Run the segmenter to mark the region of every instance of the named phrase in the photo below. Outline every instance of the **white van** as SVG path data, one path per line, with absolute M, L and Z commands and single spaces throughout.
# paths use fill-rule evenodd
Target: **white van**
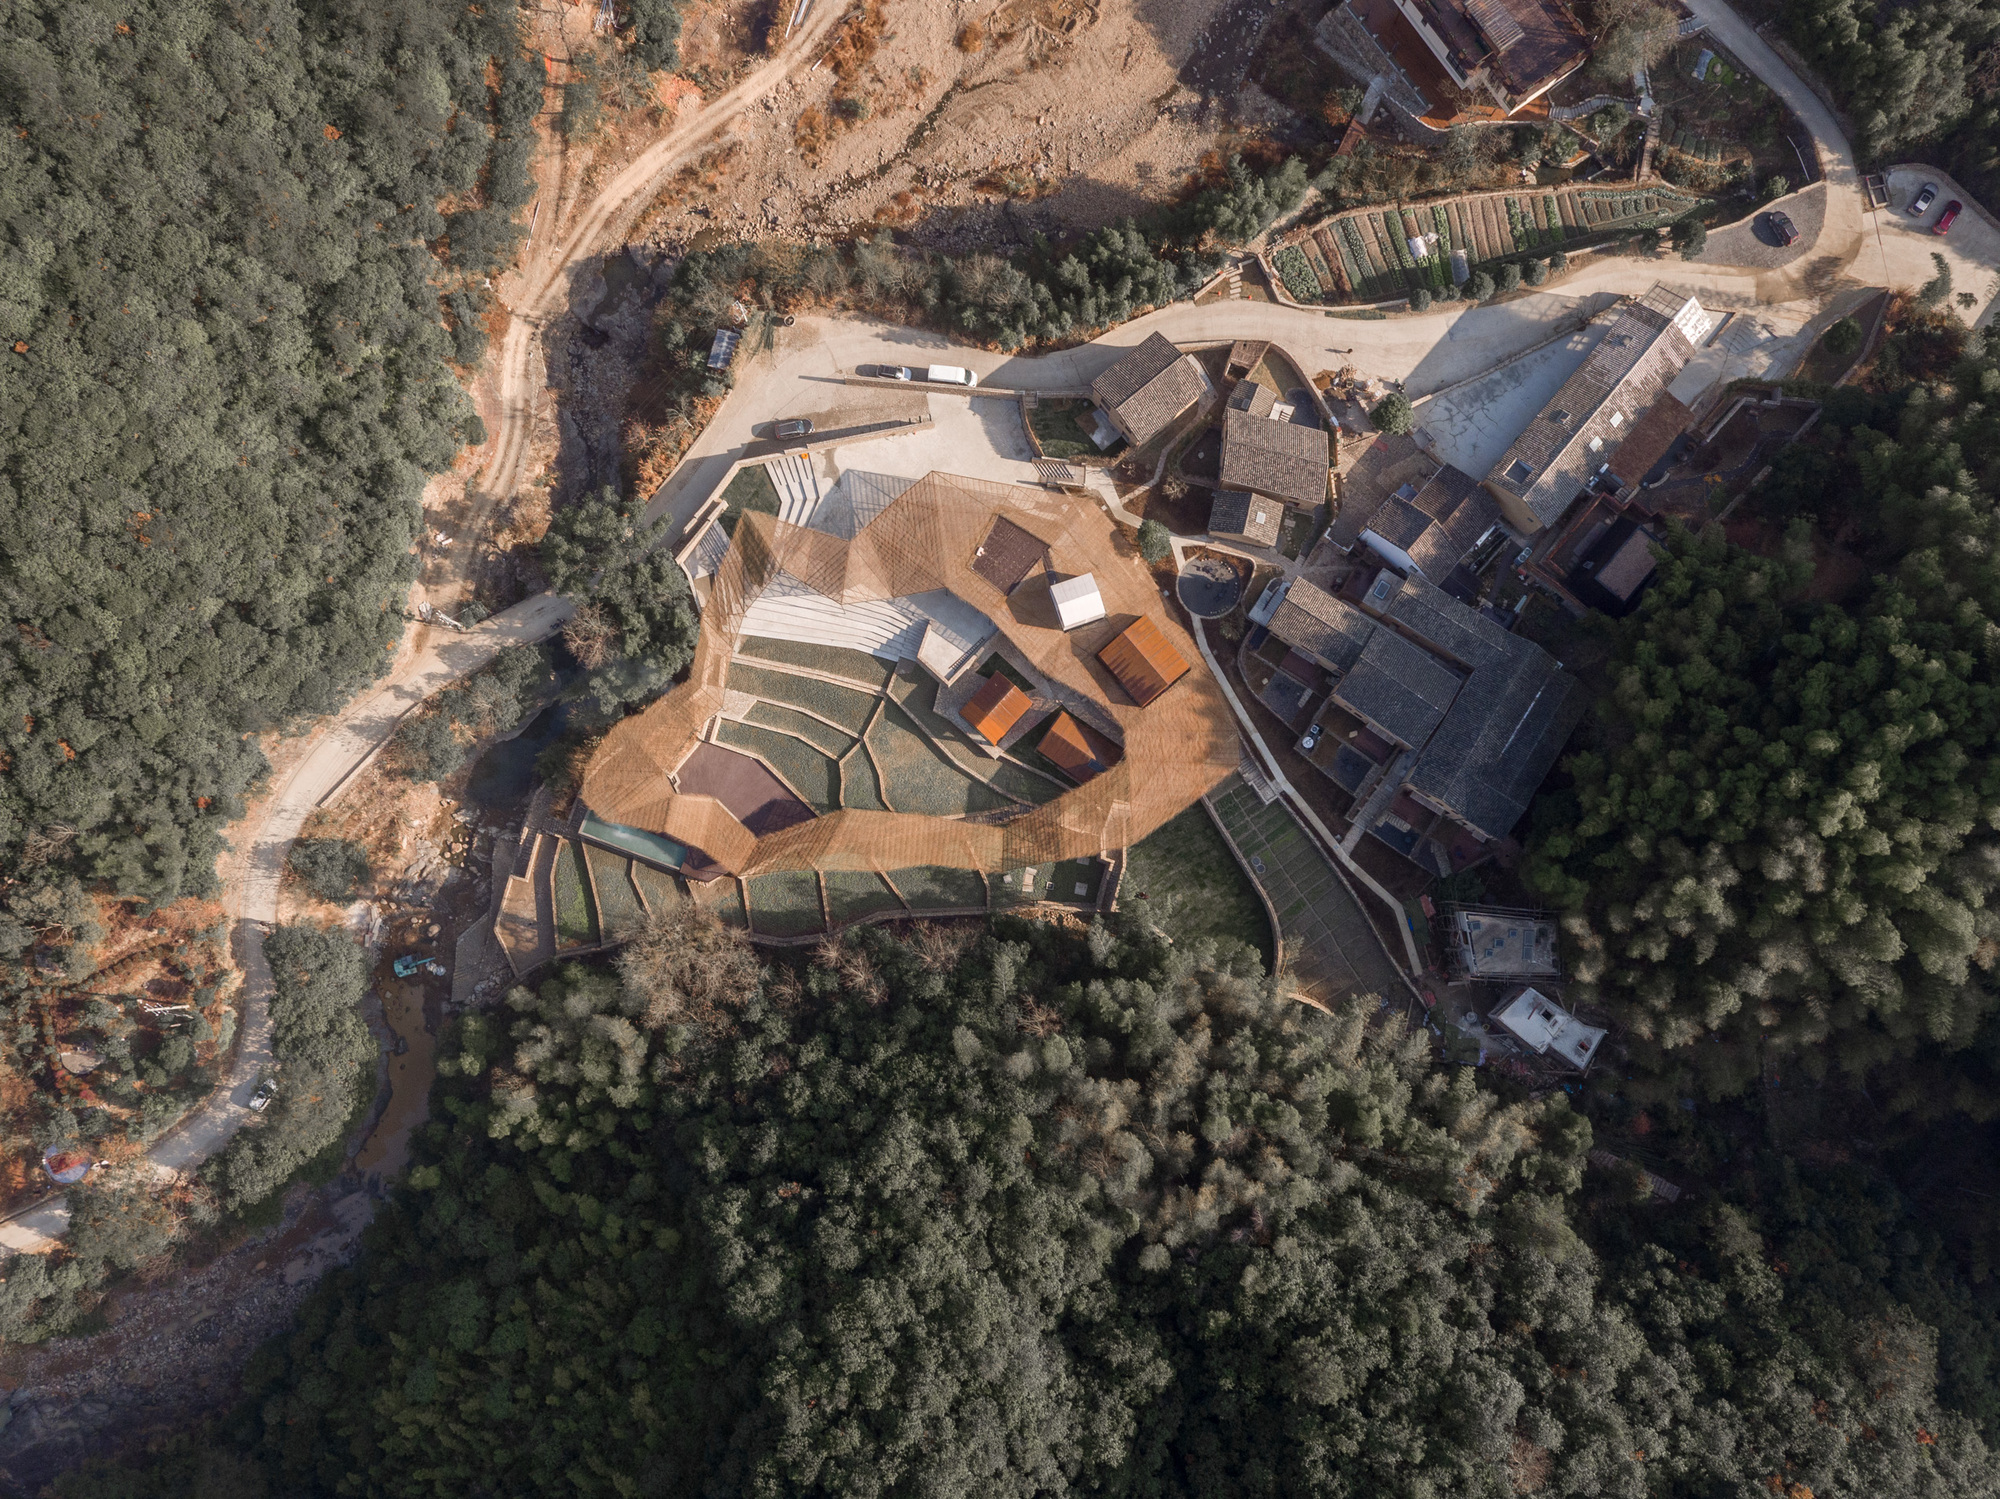
M 961 367 L 938 365 L 930 365 L 925 378 L 932 383 L 944 383 L 976 387 L 979 378 L 974 372 Z

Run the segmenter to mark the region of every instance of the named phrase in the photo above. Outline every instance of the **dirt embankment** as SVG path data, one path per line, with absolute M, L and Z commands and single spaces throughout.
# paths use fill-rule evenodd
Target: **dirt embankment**
M 816 66 L 799 72 L 719 137 L 700 166 L 670 186 L 646 233 L 656 251 L 747 235 L 813 239 L 893 226 L 942 249 L 1005 248 L 1038 233 L 1097 227 L 1170 198 L 1208 161 L 1251 135 L 1288 124 L 1294 117 L 1248 79 L 1257 45 L 1277 16 L 1310 0 L 1275 8 L 1252 0 L 979 0 L 860 0 Z

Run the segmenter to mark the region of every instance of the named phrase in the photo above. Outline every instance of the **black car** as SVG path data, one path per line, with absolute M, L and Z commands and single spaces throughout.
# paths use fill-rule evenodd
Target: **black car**
M 807 418 L 781 420 L 776 424 L 775 435 L 780 439 L 804 437 L 812 433 L 814 429 L 812 421 Z
M 1769 226 L 1778 239 L 1780 244 L 1788 246 L 1796 242 L 1800 237 L 1799 232 L 1787 215 L 1781 211 L 1772 211 L 1766 216 Z

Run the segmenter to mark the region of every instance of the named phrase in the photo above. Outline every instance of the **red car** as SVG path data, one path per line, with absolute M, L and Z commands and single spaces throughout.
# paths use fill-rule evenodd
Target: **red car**
M 1946 235 L 1956 218 L 1963 210 L 1962 202 L 1953 200 L 1946 204 L 1932 230 L 1935 235 Z

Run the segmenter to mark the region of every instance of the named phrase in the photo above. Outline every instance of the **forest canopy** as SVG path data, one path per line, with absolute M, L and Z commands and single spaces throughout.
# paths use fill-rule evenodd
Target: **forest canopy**
M 541 66 L 521 53 L 512 1 L 405 0 L 390 8 L 346 0 L 4 0 L 0 19 L 0 514 L 0 593 L 11 620 L 0 654 L 0 863 L 45 861 L 157 901 L 212 888 L 219 834 L 264 766 L 250 734 L 334 707 L 383 668 L 412 568 L 422 485 L 481 430 L 453 370 L 447 315 L 478 316 L 481 276 L 512 251 L 542 93 Z
M 1791 1066 L 1881 1089 L 1900 1108 L 1994 1119 L 2000 1102 L 2000 695 L 2000 419 L 1986 403 L 2000 385 L 2000 361 L 1984 340 L 1938 312 L 1897 336 L 1876 365 L 1889 393 L 1834 392 L 1814 438 L 1783 454 L 1755 503 L 1794 517 L 1787 543 L 1769 558 L 1729 545 L 1719 529 L 1673 536 L 1641 610 L 1618 627 L 1599 743 L 1567 761 L 1572 787 L 1537 805 L 1529 875 L 1567 913 L 1567 956 L 1582 997 L 1610 1003 L 1633 1054 L 1671 1090 L 1698 1083 L 1712 1098 L 1752 1085 L 1766 1069 Z M 1816 566 L 1835 531 L 1871 581 L 1850 601 L 1829 600 L 1816 584 Z M 1931 378 L 1904 384 L 1894 374 L 1929 363 Z
M 1003 919 L 987 929 L 867 929 L 768 969 L 715 919 L 686 905 L 666 910 L 614 967 L 573 964 L 456 1028 L 406 1185 L 383 1210 L 359 1264 L 335 1273 L 248 1372 L 245 1402 L 219 1432 L 166 1455 L 147 1477 L 102 1470 L 65 1479 L 68 1499 L 161 1492 L 215 1470 L 245 1495 L 953 1493 L 1437 1495 L 1993 1495 L 2000 1482 L 1968 1407 L 1991 1399 L 1982 1366 L 1954 1363 L 1946 1392 L 1937 1331 L 1904 1295 L 1955 1308 L 1917 1240 L 1894 1247 L 1894 1208 L 1778 1162 L 1759 1216 L 1723 1193 L 1668 1217 L 1635 1202 L 1630 1176 L 1584 1168 L 1592 1129 L 1563 1096 L 1505 1102 L 1365 1002 L 1330 1016 L 1289 1001 L 1248 950 L 1203 939 L 1177 947 L 1122 917 L 1084 932 Z

